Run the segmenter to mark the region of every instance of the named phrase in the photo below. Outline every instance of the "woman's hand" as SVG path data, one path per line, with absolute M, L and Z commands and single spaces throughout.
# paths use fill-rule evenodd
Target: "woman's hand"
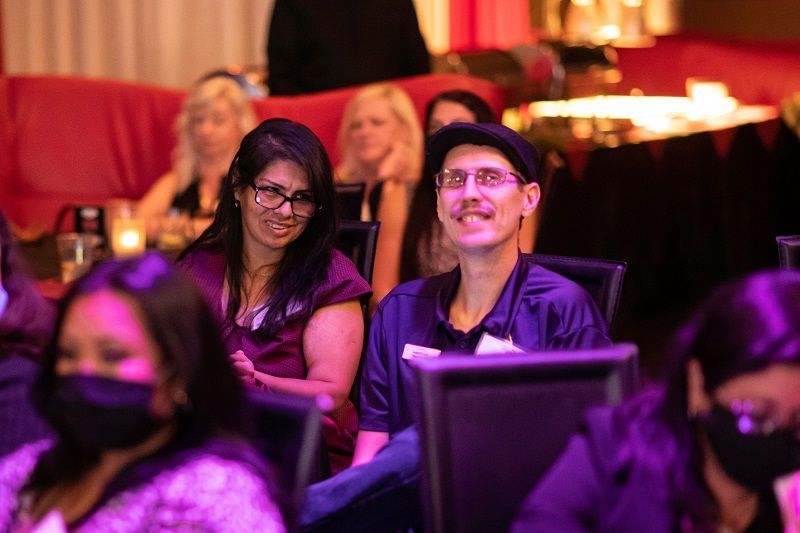
M 332 401 L 328 406 L 321 405 L 322 409 L 336 410 L 348 399 L 358 368 L 364 335 L 364 320 L 359 301 L 354 299 L 322 307 L 314 312 L 306 325 L 303 334 L 303 348 L 307 371 L 305 379 L 274 376 L 265 372 L 255 371 L 253 364 L 241 350 L 230 355 L 231 362 L 242 380 L 249 385 L 254 385 L 269 392 L 296 394 L 318 397 L 322 395 L 329 397 Z M 336 343 L 331 344 L 331 339 L 337 339 Z
M 255 371 L 253 362 L 246 356 L 242 350 L 238 350 L 229 356 L 234 368 L 242 381 L 247 385 L 254 386 L 256 382 L 255 377 Z

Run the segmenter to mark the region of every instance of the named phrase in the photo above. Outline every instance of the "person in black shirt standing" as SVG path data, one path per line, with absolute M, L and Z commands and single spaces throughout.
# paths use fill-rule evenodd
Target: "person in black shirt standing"
M 427 73 L 430 71 L 429 57 L 418 23 L 412 0 L 328 0 L 321 2 L 314 0 L 276 0 L 270 24 L 267 51 L 270 93 L 274 95 L 302 94 Z

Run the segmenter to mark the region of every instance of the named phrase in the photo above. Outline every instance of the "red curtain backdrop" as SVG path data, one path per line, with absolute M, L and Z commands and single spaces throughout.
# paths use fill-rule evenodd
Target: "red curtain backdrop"
M 464 51 L 493 48 L 506 49 L 518 44 L 529 41 L 531 37 L 529 0 L 450 0 L 450 48 L 454 51 Z

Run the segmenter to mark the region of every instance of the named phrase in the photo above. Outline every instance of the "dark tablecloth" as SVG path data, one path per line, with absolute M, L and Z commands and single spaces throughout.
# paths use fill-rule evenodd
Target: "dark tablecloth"
M 635 325 L 653 317 L 683 315 L 718 282 L 749 272 L 778 265 L 775 235 L 800 233 L 800 144 L 796 135 L 778 119 L 715 132 L 705 132 L 658 141 L 563 154 L 567 165 L 555 172 L 543 203 L 535 252 L 623 260 L 629 263 L 619 313 L 619 336 L 631 331 L 630 341 L 637 333 Z

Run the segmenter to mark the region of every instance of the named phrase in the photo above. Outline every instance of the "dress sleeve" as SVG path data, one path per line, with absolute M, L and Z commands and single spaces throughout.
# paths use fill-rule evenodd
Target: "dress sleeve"
M 355 299 L 366 300 L 372 292 L 368 283 L 362 278 L 353 262 L 336 249 L 332 257 L 328 272 L 328 278 L 318 293 L 316 308 L 318 308 Z
M 279 509 L 269 494 L 264 481 L 238 462 L 209 457 L 197 461 L 172 477 L 161 490 L 162 500 L 152 514 L 148 530 L 157 531 L 212 531 L 219 533 L 246 531 L 257 531 L 275 533 L 286 531 Z

